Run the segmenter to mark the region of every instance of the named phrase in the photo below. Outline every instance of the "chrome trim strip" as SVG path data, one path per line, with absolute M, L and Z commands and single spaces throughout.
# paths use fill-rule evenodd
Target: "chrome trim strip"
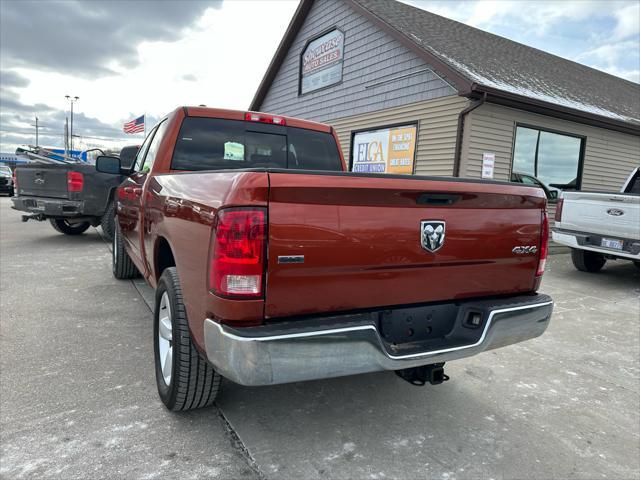
M 306 332 L 259 337 L 241 337 L 224 330 L 222 326 L 218 323 L 208 319 L 216 325 L 218 332 L 227 337 L 236 341 L 245 342 L 263 342 L 285 340 L 299 338 L 321 336 L 339 333 L 366 330 L 373 330 L 375 333 L 382 348 L 382 341 L 379 336 L 378 331 L 374 325 L 363 325 L 359 326 Z M 526 305 L 496 310 L 491 311 L 480 338 L 476 343 L 438 350 L 404 355 L 390 355 L 383 347 L 380 351 L 393 360 L 398 360 L 435 355 L 477 347 L 484 342 L 494 316 L 498 314 L 516 311 L 537 308 L 552 305 L 554 301 L 549 301 L 543 303 Z

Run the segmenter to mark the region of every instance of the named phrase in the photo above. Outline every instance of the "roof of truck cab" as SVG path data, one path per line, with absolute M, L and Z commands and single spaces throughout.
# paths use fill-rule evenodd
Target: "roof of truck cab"
M 179 108 L 183 109 L 186 116 L 215 118 L 245 121 L 245 113 L 256 113 L 284 118 L 287 126 L 312 130 L 330 133 L 333 129 L 330 125 L 282 115 L 276 113 L 239 110 L 222 109 L 199 106 L 184 106 Z

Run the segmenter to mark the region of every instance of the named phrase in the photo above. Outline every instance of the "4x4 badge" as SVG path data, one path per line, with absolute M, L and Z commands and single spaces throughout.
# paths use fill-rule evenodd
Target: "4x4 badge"
M 421 247 L 430 252 L 435 252 L 443 246 L 445 239 L 445 221 L 439 221 L 423 220 L 421 223 Z

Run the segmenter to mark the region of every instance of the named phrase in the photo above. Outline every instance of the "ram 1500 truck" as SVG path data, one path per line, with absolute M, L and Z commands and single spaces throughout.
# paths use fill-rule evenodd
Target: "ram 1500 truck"
M 555 242 L 571 247 L 571 254 L 574 265 L 578 270 L 593 273 L 600 271 L 608 260 L 631 260 L 640 269 L 640 168 L 636 168 L 631 173 L 619 192 L 563 192 L 556 207 L 555 220 L 552 237 Z
M 182 106 L 171 113 L 151 131 L 137 155 L 133 174 L 118 188 L 116 229 L 113 247 L 113 273 L 118 279 L 142 275 L 155 290 L 154 343 L 157 387 L 162 400 L 170 410 L 183 410 L 210 405 L 218 392 L 222 377 L 250 387 L 390 370 L 414 384 L 439 383 L 446 379 L 443 363 L 536 337 L 547 329 L 554 304 L 549 296 L 537 293 L 544 269 L 548 235 L 545 192 L 538 188 L 510 183 L 399 175 L 349 173 L 331 126 L 276 115 Z M 99 157 L 96 166 L 102 172 L 121 173 L 118 158 Z

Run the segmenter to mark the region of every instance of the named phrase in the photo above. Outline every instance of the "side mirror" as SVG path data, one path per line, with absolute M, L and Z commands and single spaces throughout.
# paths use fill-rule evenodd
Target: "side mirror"
M 121 166 L 119 157 L 107 156 L 98 156 L 96 160 L 95 167 L 98 172 L 113 174 L 121 174 Z
M 557 200 L 558 196 L 558 190 L 551 190 L 549 193 L 549 199 L 552 200 Z

